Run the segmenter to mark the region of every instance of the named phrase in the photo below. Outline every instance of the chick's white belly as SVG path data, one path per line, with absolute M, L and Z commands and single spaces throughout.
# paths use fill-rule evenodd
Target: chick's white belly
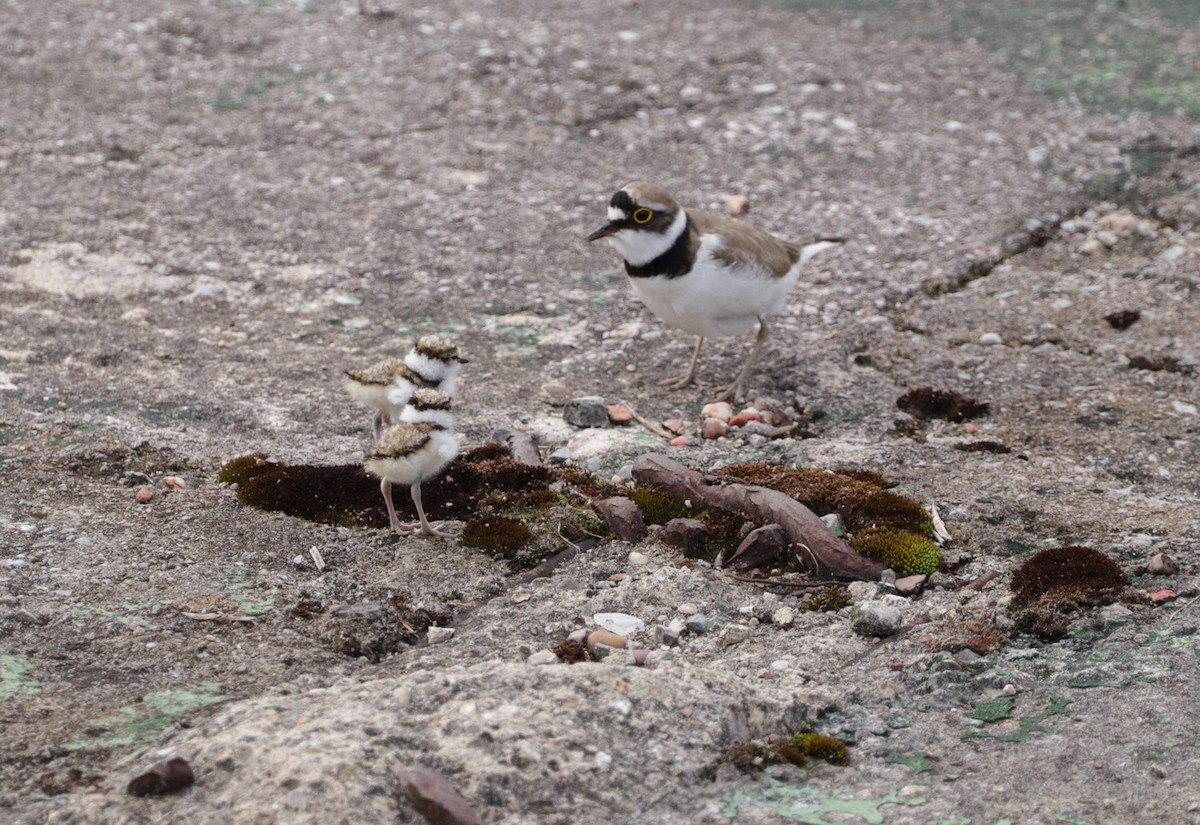
M 365 384 L 348 379 L 345 383 L 349 395 L 355 400 L 386 415 L 389 411 L 388 396 L 389 385 L 371 384 Z
M 733 269 L 719 262 L 709 259 L 698 260 L 689 273 L 675 278 L 655 277 L 631 279 L 635 293 L 648 308 L 668 325 L 704 337 L 734 336 L 754 327 L 759 317 L 787 312 L 786 298 L 799 273 L 798 266 L 782 278 L 774 278 L 751 270 Z
M 411 485 L 419 481 L 435 476 L 457 456 L 459 449 L 458 439 L 451 433 L 439 431 L 432 434 L 430 440 L 418 450 L 407 455 L 388 458 L 370 458 L 367 463 L 368 472 L 397 485 Z

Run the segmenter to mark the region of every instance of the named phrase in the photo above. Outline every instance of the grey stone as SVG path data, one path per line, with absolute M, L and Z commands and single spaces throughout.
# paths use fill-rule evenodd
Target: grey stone
M 1121 604 L 1113 604 L 1103 607 L 1098 611 L 1097 616 L 1106 626 L 1119 626 L 1127 623 L 1134 617 L 1134 612 L 1129 608 Z
M 551 452 L 547 458 L 547 463 L 551 465 L 561 465 L 567 463 L 572 459 L 573 455 L 570 449 L 566 447 L 562 447 Z
M 451 639 L 455 634 L 455 629 L 451 627 L 430 626 L 426 632 L 427 641 L 431 645 L 442 643 Z
M 836 513 L 830 513 L 820 517 L 820 519 L 830 530 L 834 535 L 840 538 L 845 537 L 847 532 L 840 514 Z
M 696 613 L 688 616 L 685 621 L 685 626 L 688 632 L 693 634 L 700 635 L 707 633 L 710 628 L 710 621 L 704 614 Z
M 556 664 L 560 661 L 554 651 L 542 649 L 533 653 L 526 659 L 526 664 L 536 666 L 540 666 Z
M 580 428 L 600 428 L 609 426 L 608 407 L 603 398 L 596 396 L 586 396 L 570 399 L 563 407 L 563 420 L 569 425 Z
M 851 614 L 852 629 L 861 636 L 884 637 L 893 635 L 901 629 L 904 623 L 904 611 L 899 607 L 881 600 L 869 600 L 854 605 Z
M 873 582 L 855 581 L 848 584 L 846 588 L 851 599 L 855 602 L 867 601 L 873 599 L 879 594 L 880 590 L 879 585 Z
M 606 659 L 616 648 L 610 645 L 599 642 L 592 646 L 591 651 L 592 655 L 599 661 Z

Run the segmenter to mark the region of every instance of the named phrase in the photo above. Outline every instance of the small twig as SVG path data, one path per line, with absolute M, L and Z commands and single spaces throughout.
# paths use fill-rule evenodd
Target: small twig
M 204 613 L 182 612 L 184 617 L 197 621 L 212 621 L 226 624 L 239 622 L 252 624 L 257 621 L 254 617 L 242 614 L 242 615 L 215 613 Z
M 674 437 L 658 424 L 648 419 L 641 415 L 628 403 L 622 400 L 620 403 L 629 410 L 634 420 L 653 434 L 669 442 Z
M 922 614 L 904 626 L 895 634 L 880 638 L 876 644 L 866 650 L 844 662 L 837 670 L 839 671 L 857 663 L 890 643 L 895 642 L 906 636 L 910 631 L 922 625 L 930 623 L 932 619 L 929 614 Z
M 1200 601 L 1200 596 L 1198 596 L 1193 598 L 1174 611 L 1164 624 L 1164 627 L 1169 626 L 1174 619 L 1198 601 Z
M 556 532 L 559 538 L 571 548 L 578 552 L 580 550 L 580 546 L 574 542 L 571 541 L 564 536 L 562 530 L 562 523 L 558 521 L 555 525 Z
M 989 583 L 1002 575 L 999 571 L 992 570 L 963 585 L 960 589 L 965 590 L 980 590 Z
M 757 578 L 735 574 L 726 574 L 732 579 L 736 581 L 749 584 L 774 586 L 798 589 L 805 588 L 817 588 L 838 586 L 838 582 L 832 581 L 811 582 L 794 580 L 779 576 L 768 578 Z

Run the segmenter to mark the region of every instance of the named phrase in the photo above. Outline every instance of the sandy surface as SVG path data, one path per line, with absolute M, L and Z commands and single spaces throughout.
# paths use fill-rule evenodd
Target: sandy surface
M 838 15 L 770 6 L 499 2 L 357 8 L 352 2 L 9 2 L 0 13 L 0 807 L 21 822 L 280 821 L 421 821 L 397 790 L 396 770 L 422 762 L 445 772 L 487 822 L 1043 822 L 1200 822 L 1200 732 L 1195 721 L 1199 528 L 1200 158 L 1194 121 L 1096 109 L 1035 93 L 986 44 L 894 36 Z M 369 420 L 341 390 L 341 370 L 405 351 L 419 333 L 451 334 L 471 356 L 457 410 L 465 440 L 478 444 L 500 427 L 535 431 L 547 451 L 566 446 L 606 477 L 649 450 L 704 468 L 752 459 L 878 471 L 916 499 L 936 502 L 953 536 L 953 565 L 910 611 L 930 624 L 880 648 L 852 632 L 848 615 L 803 612 L 787 629 L 768 617 L 798 603 L 687 562 L 652 538 L 637 550 L 608 540 L 543 579 L 516 584 L 505 562 L 447 543 L 323 525 L 242 507 L 216 474 L 228 458 L 261 450 L 293 464 L 359 462 L 369 445 Z M 688 205 L 721 208 L 730 193 L 749 196 L 751 220 L 787 238 L 846 235 L 850 242 L 807 270 L 751 384 L 749 403 L 803 417 L 815 439 L 729 440 L 673 449 L 640 428 L 574 432 L 550 400 L 586 394 L 627 402 L 648 418 L 698 420 L 704 390 L 662 391 L 654 382 L 681 370 L 693 344 L 638 305 L 611 250 L 584 243 L 614 189 L 631 179 L 658 180 Z M 1008 633 L 1008 573 L 1035 549 L 1063 544 L 1095 546 L 1120 562 L 1140 593 L 1126 615 L 1083 615 L 1068 639 L 1051 644 Z M 600 611 L 634 613 L 654 631 L 690 602 L 714 623 L 652 671 L 525 663 Z M 451 642 L 402 649 L 378 664 L 338 652 L 338 623 L 402 593 L 457 627 Z M 719 762 L 725 748 L 804 723 L 854 741 L 852 765 L 742 776 Z M 897 396 L 922 385 L 960 392 L 992 405 L 974 425 L 915 422 L 895 408 Z M 125 783 L 166 748 L 193 761 L 198 786 L 164 803 L 124 796 Z M 1007 635 L 981 662 L 954 660 L 940 640 L 968 619 L 997 623 Z M 749 341 L 712 341 L 701 367 L 716 382 L 734 375 Z M 356 726 L 305 727 L 339 712 L 420 733 L 374 739 Z M 970 712 L 1015 687 L 1013 719 L 983 727 Z M 1183 565 L 1174 577 L 1147 576 L 1146 561 L 1162 551 Z M 963 452 L 954 445 L 984 439 L 1008 445 L 1009 454 Z M 991 570 L 1005 574 L 977 593 L 959 587 Z M 1103 320 L 1122 309 L 1141 313 L 1126 331 Z M 1155 608 L 1143 594 L 1166 587 L 1181 599 Z M 962 737 L 972 731 L 1029 733 L 1017 741 Z M 718 640 L 732 623 L 752 629 L 739 645 Z M 623 571 L 631 585 L 594 587 Z

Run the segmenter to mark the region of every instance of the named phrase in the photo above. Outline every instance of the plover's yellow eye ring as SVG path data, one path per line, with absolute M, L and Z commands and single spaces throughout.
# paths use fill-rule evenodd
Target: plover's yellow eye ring
M 643 225 L 647 223 L 652 219 L 654 214 L 652 210 L 647 208 L 638 208 L 632 214 L 632 219 L 636 224 Z

